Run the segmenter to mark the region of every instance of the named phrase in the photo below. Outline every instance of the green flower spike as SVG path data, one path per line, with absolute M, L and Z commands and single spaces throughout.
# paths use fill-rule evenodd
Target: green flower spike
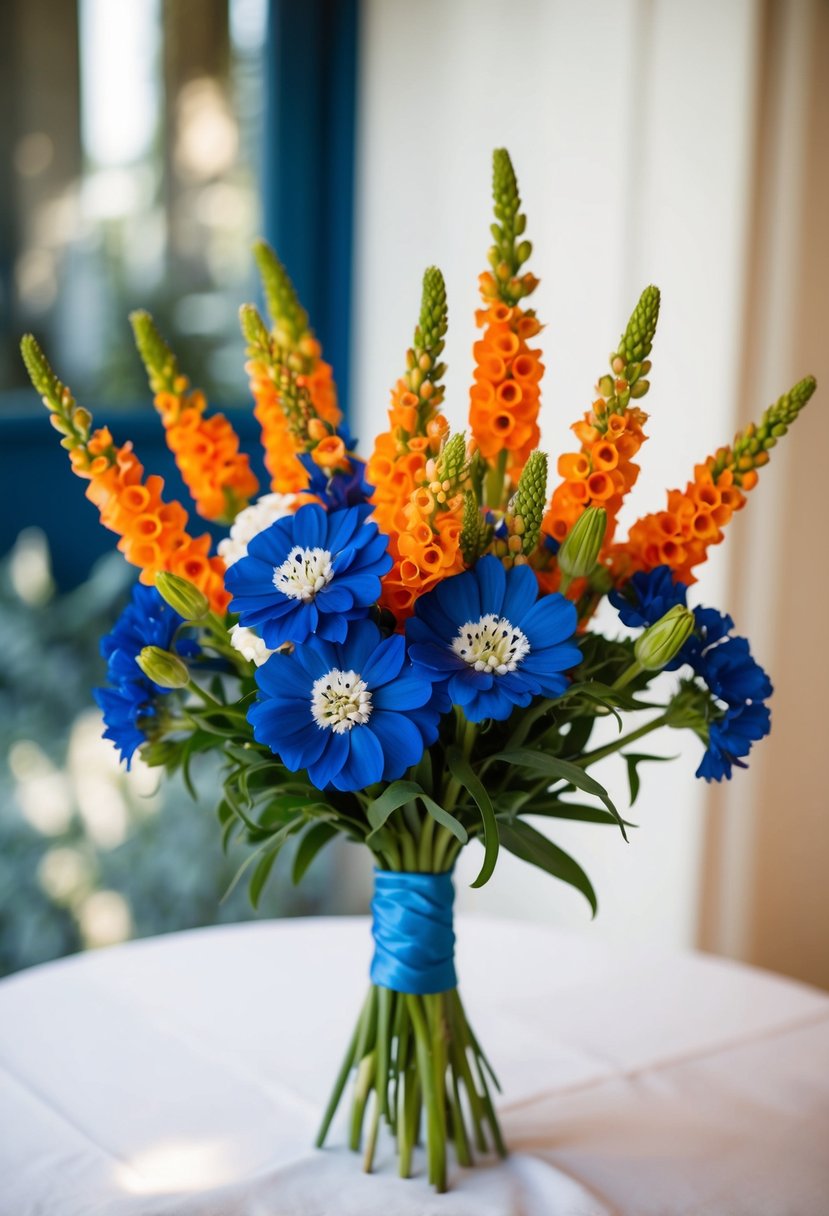
M 548 461 L 545 452 L 535 451 L 530 456 L 521 474 L 516 492 L 512 499 L 507 512 L 507 524 L 510 535 L 509 548 L 513 555 L 516 563 L 520 564 L 536 549 L 540 537 L 541 523 L 546 506 L 547 471 Z

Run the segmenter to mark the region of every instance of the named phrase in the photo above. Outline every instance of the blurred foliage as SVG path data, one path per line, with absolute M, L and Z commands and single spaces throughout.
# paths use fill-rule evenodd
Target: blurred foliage
M 159 775 L 137 763 L 129 775 L 119 767 L 114 747 L 102 739 L 100 718 L 91 701 L 90 689 L 103 681 L 104 667 L 98 651 L 100 637 L 110 629 L 127 596 L 134 575 L 117 554 L 100 561 L 88 581 L 66 596 L 55 595 L 45 540 L 40 532 L 28 530 L 0 566 L 0 857 L 0 975 L 89 947 L 203 925 L 253 918 L 243 884 L 220 903 L 244 854 L 223 856 L 215 808 L 219 764 L 208 757 L 197 780 L 201 797 L 195 804 L 177 779 L 159 784 Z M 290 885 L 290 857 L 283 858 L 260 908 L 259 916 L 324 912 L 330 903 L 332 853 L 298 889 Z

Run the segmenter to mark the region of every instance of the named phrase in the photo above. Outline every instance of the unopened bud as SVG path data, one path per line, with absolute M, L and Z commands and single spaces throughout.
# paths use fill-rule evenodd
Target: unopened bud
M 642 633 L 636 641 L 634 648 L 635 658 L 643 669 L 651 671 L 660 671 L 677 656 L 694 629 L 695 619 L 692 611 L 683 605 L 675 605 L 661 618 Z
M 143 673 L 153 682 L 162 688 L 175 689 L 186 687 L 189 682 L 189 675 L 187 667 L 179 657 L 172 653 L 155 646 L 148 646 L 143 648 L 136 658 L 137 663 Z
M 209 610 L 209 602 L 201 590 L 188 580 L 180 576 L 166 571 L 156 573 L 155 585 L 159 593 L 166 603 L 186 621 L 199 620 L 206 616 Z
M 580 516 L 569 532 L 557 554 L 558 567 L 569 579 L 584 577 L 590 574 L 596 564 L 604 538 L 607 524 L 607 515 L 604 508 L 588 507 Z

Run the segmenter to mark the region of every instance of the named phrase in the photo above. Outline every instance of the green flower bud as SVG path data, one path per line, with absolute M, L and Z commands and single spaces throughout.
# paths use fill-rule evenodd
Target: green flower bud
M 300 302 L 290 277 L 274 251 L 264 240 L 258 240 L 253 247 L 253 253 L 260 275 L 267 308 L 274 330 L 280 329 L 287 340 L 284 344 L 292 346 L 308 331 L 308 317 Z
M 596 563 L 603 542 L 607 524 L 607 515 L 604 508 L 588 507 L 580 516 L 571 529 L 558 551 L 557 558 L 559 569 L 570 579 L 584 577 L 590 574 Z
M 188 669 L 182 660 L 174 654 L 155 646 L 145 646 L 136 658 L 136 662 L 144 674 L 161 688 L 176 689 L 186 687 L 190 679 Z
M 546 504 L 547 467 L 548 463 L 546 454 L 540 451 L 534 451 L 529 457 L 521 474 L 516 493 L 510 505 L 509 514 L 514 518 L 509 530 L 522 538 L 522 549 L 524 554 L 529 554 L 535 549 L 539 541 L 541 524 Z
M 186 621 L 197 621 L 205 617 L 209 611 L 209 603 L 203 592 L 187 579 L 164 570 L 156 575 L 155 586 L 166 603 Z
M 635 643 L 634 650 L 635 658 L 641 668 L 651 671 L 660 671 L 678 654 L 693 631 L 695 623 L 693 612 L 683 605 L 675 605 L 663 617 L 643 631 Z

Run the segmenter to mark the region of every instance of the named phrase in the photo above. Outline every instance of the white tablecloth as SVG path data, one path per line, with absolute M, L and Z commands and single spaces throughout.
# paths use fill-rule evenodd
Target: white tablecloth
M 343 1149 L 343 1119 L 334 1124 L 330 1148 L 318 1153 L 309 1147 L 365 990 L 370 941 L 367 921 L 324 919 L 227 927 L 168 936 L 40 967 L 0 983 L 0 1213 L 4 1216 L 538 1216 L 704 1216 L 825 1216 L 829 1211 L 829 997 L 770 975 L 709 958 L 631 952 L 537 926 L 466 918 L 459 925 L 458 969 L 467 1010 L 504 1083 L 499 1109 L 511 1157 L 468 1171 L 452 1168 L 450 1194 L 436 1197 L 426 1184 L 420 1155 L 417 1177 L 405 1182 L 395 1175 L 391 1142 L 383 1141 L 373 1177 L 362 1175 L 360 1158 Z

